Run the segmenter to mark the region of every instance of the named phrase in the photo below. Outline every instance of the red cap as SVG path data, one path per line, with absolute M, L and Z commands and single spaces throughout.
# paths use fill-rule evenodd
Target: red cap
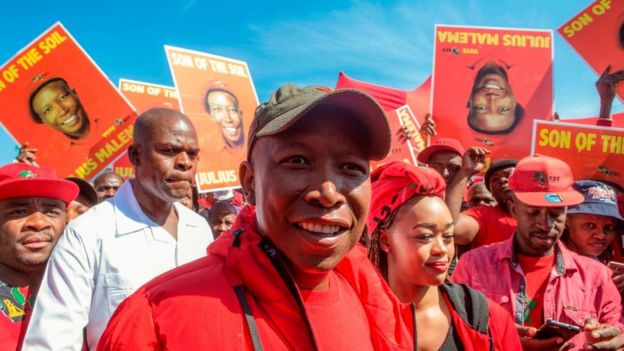
M 0 167 L 0 200 L 23 197 L 42 197 L 58 199 L 63 201 L 68 204 L 78 196 L 79 188 L 75 183 L 57 177 L 54 169 L 46 167 L 38 167 L 22 163 L 11 163 Z
M 509 187 L 517 198 L 522 202 L 531 206 L 547 207 L 570 206 L 579 204 L 584 201 L 584 196 L 573 188 L 574 181 L 570 167 L 564 162 L 558 159 L 546 156 L 538 155 L 526 157 L 519 161 L 509 180 Z
M 449 138 L 439 138 L 431 145 L 422 150 L 417 156 L 417 160 L 422 163 L 427 164 L 429 163 L 429 160 L 432 154 L 439 151 L 447 151 L 454 152 L 462 156 L 464 155 L 465 151 L 463 147 L 459 141 L 455 139 Z
M 368 228 L 370 233 L 374 232 L 380 223 L 384 221 L 387 217 L 403 204 L 416 195 L 431 195 L 443 198 L 445 194 L 446 184 L 441 175 L 433 169 L 422 167 L 418 167 L 402 162 L 393 162 L 383 165 L 375 169 L 371 174 L 372 196 L 368 220 Z

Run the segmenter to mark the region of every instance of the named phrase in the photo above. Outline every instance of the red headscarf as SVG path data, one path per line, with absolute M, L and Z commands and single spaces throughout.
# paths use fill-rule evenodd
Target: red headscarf
M 446 186 L 445 182 L 441 175 L 433 169 L 421 167 L 417 167 L 403 162 L 392 162 L 381 166 L 375 169 L 371 174 L 372 188 L 372 198 L 368 221 L 368 229 L 371 234 L 376 230 L 378 225 L 382 222 L 392 213 L 411 198 L 417 195 L 432 195 L 444 198 Z

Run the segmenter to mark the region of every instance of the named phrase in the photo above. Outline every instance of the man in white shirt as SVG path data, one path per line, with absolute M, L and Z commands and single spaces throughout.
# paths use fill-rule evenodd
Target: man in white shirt
M 199 150 L 196 132 L 190 120 L 180 112 L 164 109 L 152 109 L 139 116 L 135 125 L 133 143 L 127 152 L 135 168 L 136 179 L 123 184 L 116 195 L 91 209 L 68 226 L 52 254 L 45 273 L 24 342 L 24 350 L 81 350 L 84 342 L 90 350 L 95 350 L 98 341 L 116 307 L 136 289 L 159 274 L 205 255 L 207 246 L 213 237 L 205 219 L 177 202 L 188 193 L 195 174 Z

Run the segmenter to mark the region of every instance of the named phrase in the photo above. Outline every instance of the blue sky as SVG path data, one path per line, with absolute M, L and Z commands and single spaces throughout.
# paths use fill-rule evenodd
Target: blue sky
M 4 62 L 56 21 L 61 21 L 115 84 L 120 77 L 167 85 L 173 85 L 163 48 L 164 44 L 196 50 L 247 61 L 253 78 L 260 101 L 266 100 L 273 89 L 286 82 L 334 86 L 339 72 L 343 71 L 353 78 L 402 89 L 414 89 L 431 73 L 434 24 L 441 24 L 546 29 L 554 30 L 588 5 L 591 0 L 541 1 L 536 0 L 462 1 L 421 0 L 372 2 L 368 1 L 285 1 L 281 0 L 250 2 L 233 0 L 227 1 L 113 1 L 104 2 L 80 1 L 43 2 L 31 0 L 25 8 L 24 3 L 12 2 L 3 5 L 3 26 L 7 28 L 0 51 L 0 62 Z M 597 76 L 559 35 L 555 32 L 555 108 L 563 118 L 597 115 L 599 99 L 593 86 Z M 8 161 L 16 154 L 9 138 L 0 136 L 0 162 Z M 614 112 L 624 111 L 624 106 L 618 100 L 614 104 Z

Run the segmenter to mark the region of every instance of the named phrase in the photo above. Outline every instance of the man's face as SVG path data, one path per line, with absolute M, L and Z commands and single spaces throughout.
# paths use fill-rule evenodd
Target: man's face
M 241 165 L 241 176 L 248 201 L 256 205 L 256 217 L 260 233 L 268 236 L 285 255 L 292 264 L 293 274 L 321 274 L 334 268 L 338 263 L 356 244 L 364 229 L 369 207 L 371 192 L 367 141 L 360 136 L 365 132 L 359 129 L 357 124 L 338 111 L 320 111 L 316 110 L 299 121 L 284 133 L 260 138 L 253 150 L 251 163 L 245 162 Z
M 67 206 L 66 215 L 66 219 L 67 223 L 83 214 L 91 207 L 88 200 L 83 195 L 79 195 L 77 199 L 73 201 Z
M 477 79 L 474 83 L 468 105 L 470 112 L 470 117 L 469 124 L 481 130 L 492 132 L 499 132 L 511 128 L 514 123 L 517 104 L 510 85 L 502 68 L 495 66 L 483 68 L 482 74 L 478 74 Z
M 192 210 L 194 210 L 193 205 L 193 196 L 192 189 L 189 189 L 189 192 L 181 199 L 178 201 L 186 207 Z
M 210 111 L 208 111 L 213 119 L 217 122 L 219 126 L 224 139 L 231 146 L 239 146 L 243 144 L 242 114 L 237 99 L 227 92 L 217 90 L 208 94 L 207 101 Z
M 515 237 L 517 248 L 521 254 L 528 256 L 548 256 L 553 252 L 554 246 L 561 235 L 565 226 L 567 207 L 537 207 L 524 204 L 515 197 L 510 203 L 510 208 L 511 214 L 517 219 L 517 225 Z
M 75 91 L 68 86 L 62 81 L 53 81 L 43 86 L 32 99 L 32 108 L 41 119 L 43 123 L 65 134 L 77 137 L 82 137 L 87 124 L 87 117 L 84 109 Z
M 108 198 L 113 197 L 121 186 L 123 182 L 122 178 L 114 174 L 105 175 L 98 177 L 94 184 L 94 187 L 98 195 L 98 199 L 100 202 Z
M 462 156 L 454 152 L 450 151 L 437 151 L 430 156 L 429 161 L 429 166 L 437 171 L 444 178 L 447 185 L 450 183 L 457 173 L 461 168 L 462 162 Z
M 508 207 L 507 203 L 512 200 L 513 195 L 509 187 L 509 178 L 513 172 L 516 167 L 508 167 L 499 169 L 493 172 L 490 178 L 490 186 L 491 192 L 499 206 L 506 211 Z
M 4 200 L 0 200 L 0 264 L 20 272 L 31 272 L 44 269 L 50 254 L 65 226 L 66 219 L 65 202 L 56 199 L 35 197 L 37 198 L 19 198 Z
M 169 116 L 163 115 L 161 123 L 157 124 L 153 127 L 149 136 L 144 138 L 142 145 L 135 145 L 131 147 L 138 151 L 138 163 L 136 167 L 136 181 L 140 183 L 143 190 L 153 199 L 168 203 L 176 202 L 185 197 L 192 191 L 192 181 L 195 175 L 198 160 L 199 148 L 196 133 L 192 126 L 183 120 Z
M 208 221 L 215 239 L 220 235 L 230 229 L 233 225 L 236 219 L 236 214 L 235 209 L 222 208 L 218 210 L 215 209 L 215 213 L 210 209 Z
M 492 195 L 482 183 L 479 182 L 480 186 L 473 186 L 470 190 L 468 194 L 468 203 L 469 207 L 473 207 L 485 205 L 488 206 L 495 206 L 496 201 Z

